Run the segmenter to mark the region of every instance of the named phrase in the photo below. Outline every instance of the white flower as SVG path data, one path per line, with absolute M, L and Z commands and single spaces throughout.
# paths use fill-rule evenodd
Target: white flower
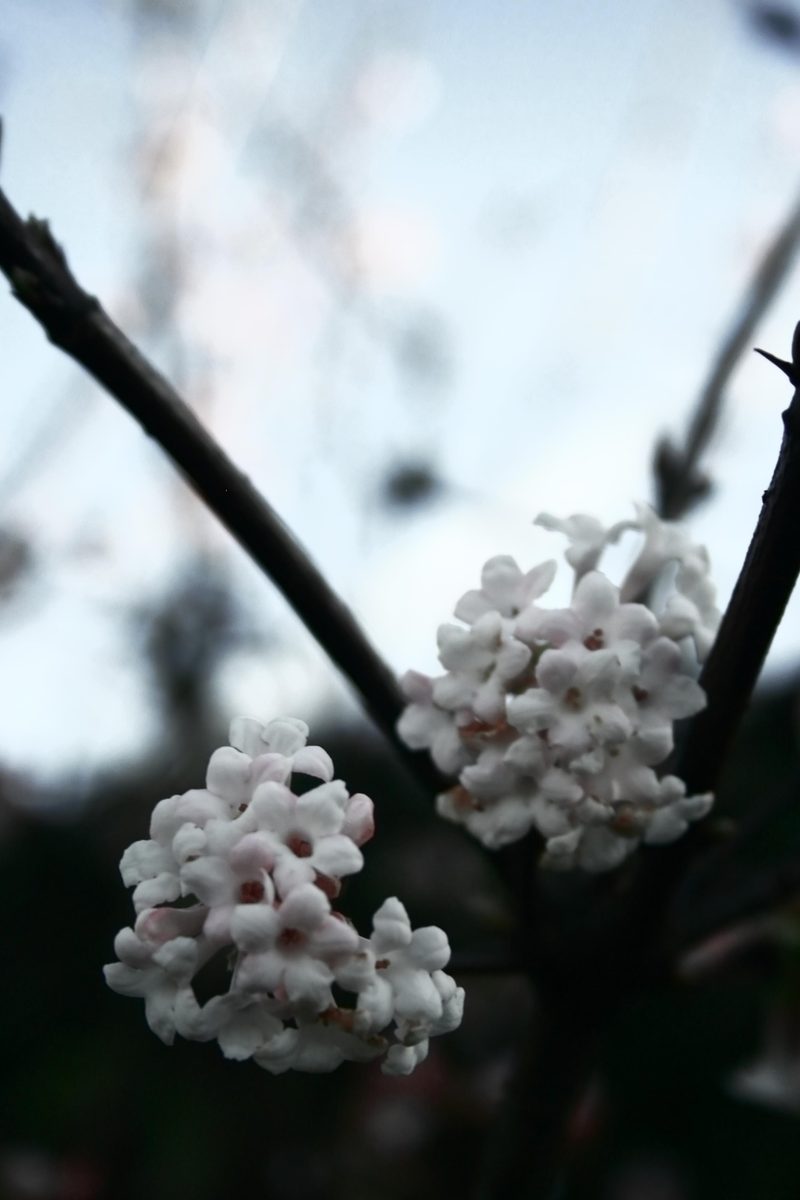
M 618 745 L 631 735 L 632 727 L 623 709 L 617 701 L 625 682 L 620 658 L 611 651 L 592 651 L 574 641 L 559 649 L 546 650 L 540 659 L 536 671 L 536 686 L 508 702 L 508 721 L 519 731 L 527 734 L 542 733 L 551 751 L 553 762 L 559 765 L 598 746 Z
M 692 543 L 680 526 L 661 520 L 647 505 L 637 505 L 637 521 L 631 525 L 644 533 L 644 542 L 638 556 L 622 584 L 622 594 L 625 599 L 638 599 L 654 589 L 670 564 L 678 564 L 672 594 L 668 597 L 661 612 L 661 632 L 677 641 L 688 636 L 693 639 L 698 659 L 704 661 L 719 626 L 720 614 L 714 603 L 715 590 L 710 580 L 710 563 L 706 548 Z
M 504 794 L 494 802 L 486 803 L 479 801 L 461 784 L 437 797 L 437 812 L 442 816 L 464 826 L 489 849 L 496 849 L 524 837 L 537 822 L 533 798 L 530 794 Z
M 615 650 L 618 654 L 627 651 L 627 644 L 643 645 L 654 637 L 658 630 L 658 620 L 645 605 L 638 603 L 620 603 L 620 591 L 600 572 L 594 570 L 578 579 L 569 608 L 549 610 L 530 608 L 520 614 L 515 627 L 515 635 L 531 646 L 543 643 L 559 648 L 569 641 L 581 642 L 593 650 Z
M 136 922 L 114 940 L 119 961 L 104 968 L 108 984 L 120 993 L 144 998 L 148 1025 L 168 1044 L 178 1035 L 194 1040 L 217 1040 L 227 1058 L 253 1060 L 274 1074 L 288 1070 L 329 1071 L 345 1060 L 364 1061 L 384 1057 L 383 1070 L 405 1073 L 425 1056 L 428 1038 L 458 1026 L 464 994 L 442 970 L 450 955 L 446 935 L 434 927 L 413 932 L 400 901 L 390 899 L 377 912 L 372 940 L 364 939 L 330 902 L 340 891 L 342 878 L 362 869 L 361 845 L 373 835 L 373 802 L 363 794 L 349 795 L 324 750 L 306 746 L 307 727 L 289 718 L 264 726 L 245 719 L 232 723 L 231 746 L 214 752 L 209 767 L 206 787 L 158 803 L 153 813 L 150 839 L 135 843 L 122 855 L 123 882 L 135 888 Z M 192 986 L 199 969 L 216 970 L 222 989 L 201 1005 Z M 291 791 L 293 770 L 323 780 L 299 797 Z M 350 992 L 349 1006 L 340 998 Z
M 451 713 L 435 705 L 433 699 L 433 680 L 415 671 L 409 671 L 401 679 L 401 689 L 410 702 L 398 721 L 398 732 L 403 741 L 413 749 L 429 749 L 434 762 L 440 770 L 448 774 L 456 774 L 469 760 L 469 754 L 460 737 L 457 718 Z
M 268 1044 L 253 1054 L 254 1061 L 272 1074 L 281 1074 L 291 1069 L 312 1073 L 328 1073 L 346 1061 L 367 1062 L 386 1055 L 381 1069 L 388 1074 L 393 1073 L 388 1063 L 387 1042 L 381 1035 L 363 1036 L 353 1032 L 353 1013 L 333 1007 L 314 1019 L 297 1018 L 295 1027 L 285 1029 L 283 1038 Z
M 276 783 L 261 784 L 255 794 L 251 807 L 263 839 L 268 840 L 274 852 L 272 868 L 278 891 L 282 897 L 301 883 L 312 883 L 321 878 L 333 881 L 359 871 L 363 864 L 363 857 L 353 837 L 344 832 L 350 799 L 342 781 L 331 781 L 297 797 L 284 785 Z
M 458 601 L 454 611 L 457 618 L 470 624 L 489 613 L 497 613 L 504 618 L 514 618 L 532 602 L 548 590 L 555 576 L 557 565 L 554 560 L 548 561 L 523 574 L 514 559 L 509 556 L 495 556 L 485 564 L 481 577 L 481 589 L 468 591 Z
M 531 651 L 512 633 L 512 624 L 496 612 L 488 612 L 479 617 L 469 630 L 453 625 L 442 625 L 438 635 L 440 661 L 449 673 L 433 682 L 432 699 L 438 708 L 456 712 L 468 711 L 487 723 L 497 720 L 503 713 L 505 693 L 510 682 L 519 678 L 531 660 Z
M 548 530 L 565 534 L 569 542 L 565 557 L 566 561 L 574 569 L 577 581 L 588 571 L 595 569 L 606 546 L 610 543 L 617 541 L 622 532 L 635 526 L 630 522 L 620 522 L 610 527 L 606 527 L 595 517 L 585 514 L 575 514 L 567 518 L 559 518 L 547 513 L 540 513 L 533 523 Z
M 490 848 L 498 848 L 536 828 L 546 840 L 545 865 L 605 871 L 621 863 L 641 842 L 671 841 L 709 810 L 709 796 L 686 797 L 682 782 L 671 775 L 660 781 L 653 768 L 664 761 L 674 747 L 674 722 L 696 714 L 706 702 L 695 676 L 718 622 L 705 550 L 644 506 L 638 506 L 636 519 L 608 527 L 582 513 L 562 520 L 543 513 L 537 523 L 568 536 L 567 562 L 574 568 L 575 584 L 569 607 L 548 609 L 536 603 L 553 580 L 552 562 L 524 574 L 509 557 L 491 558 L 483 571 L 481 589 L 463 595 L 454 612 L 464 625 L 443 625 L 439 631 L 440 660 L 447 673 L 435 679 L 409 672 L 403 686 L 411 702 L 398 724 L 399 733 L 414 749 L 429 748 L 439 769 L 458 778 L 458 783 L 437 798 L 438 813 L 464 826 Z M 596 568 L 605 549 L 625 531 L 643 532 L 643 544 L 620 589 Z
M 191 978 L 211 956 L 214 948 L 202 939 L 183 936 L 161 942 L 140 940 L 132 929 L 123 929 L 115 940 L 115 948 L 121 961 L 105 967 L 106 982 L 115 990 L 126 996 L 144 997 L 146 1019 L 151 1029 L 167 1044 L 172 1044 L 177 1028 L 176 1010 L 183 995 L 191 990 Z
M 359 995 L 356 1013 L 356 1027 L 372 1034 L 385 1028 L 390 1018 L 395 1020 L 395 1038 L 403 1048 L 424 1047 L 423 1057 L 430 1037 L 457 1027 L 461 1020 L 464 993 L 442 970 L 449 960 L 450 950 L 446 935 L 435 926 L 412 930 L 406 909 L 395 897 L 384 902 L 373 917 L 373 932 L 370 942 L 375 968 L 374 976 Z M 419 1052 L 409 1055 L 397 1049 L 387 1057 L 390 1073 L 406 1073 L 408 1063 L 420 1061 Z
M 238 909 L 231 926 L 232 940 L 241 953 L 234 974 L 234 987 L 243 991 L 268 994 L 285 1001 L 298 1013 L 317 1014 L 333 1004 L 331 989 L 334 978 L 332 964 L 357 950 L 359 946 L 358 934 L 346 921 L 333 915 L 327 897 L 314 884 L 301 884 L 276 907 L 262 903 Z

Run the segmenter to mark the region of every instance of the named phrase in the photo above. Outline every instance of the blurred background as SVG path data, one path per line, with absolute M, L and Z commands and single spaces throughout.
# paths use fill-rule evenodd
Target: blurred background
M 16 207 L 48 217 L 78 276 L 176 384 L 204 422 L 294 530 L 394 668 L 435 671 L 435 631 L 490 554 L 507 552 L 527 567 L 561 549 L 530 522 L 540 510 L 624 519 L 635 501 L 656 498 L 652 455 L 661 434 L 680 438 L 726 340 L 748 311 L 755 330 L 717 388 L 721 409 L 704 462 L 709 493 L 687 513 L 693 533 L 710 547 L 723 605 L 735 581 L 778 451 L 787 383 L 749 347 L 787 354 L 800 307 L 800 6 L 763 0 L 337 0 L 0 0 L 0 106 L 3 116 L 2 183 Z M 116 930 L 131 919 L 116 863 L 159 797 L 197 785 L 233 714 L 303 716 L 350 786 L 376 798 L 379 832 L 346 903 L 361 924 L 386 894 L 400 893 L 417 924 L 442 924 L 462 961 L 496 945 L 510 921 L 490 868 L 455 831 L 439 823 L 302 626 L 129 417 L 53 348 L 10 296 L 0 303 L 0 669 L 5 687 L 0 726 L 0 883 L 7 975 L 0 997 L 0 1197 L 33 1198 L 284 1196 L 424 1197 L 468 1190 L 531 1001 L 517 978 L 469 974 L 467 1020 L 410 1080 L 389 1080 L 362 1066 L 320 1078 L 271 1078 L 251 1064 L 226 1064 L 212 1045 L 165 1048 L 146 1030 L 140 1005 L 105 992 L 100 973 Z M 723 963 L 622 1021 L 595 1085 L 574 1117 L 574 1195 L 619 1200 L 797 1196 L 800 1095 L 800 1002 L 796 918 L 787 913 L 732 935 Z M 792 784 L 797 772 L 800 601 L 789 609 L 720 803 L 730 815 Z M 799 849 L 800 828 L 792 815 L 754 852 L 766 858 Z M 772 289 L 758 282 L 772 247 Z

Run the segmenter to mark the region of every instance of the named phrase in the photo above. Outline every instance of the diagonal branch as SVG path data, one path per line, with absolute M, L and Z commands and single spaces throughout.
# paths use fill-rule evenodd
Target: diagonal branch
M 64 255 L 45 222 L 32 217 L 24 221 L 0 189 L 0 268 L 11 284 L 14 295 L 39 322 L 50 340 L 86 369 L 140 424 L 171 458 L 198 494 L 284 595 L 303 622 L 360 695 L 368 711 L 427 789 L 440 790 L 442 784 L 428 757 L 412 753 L 399 739 L 394 728 L 404 703 L 393 674 L 374 649 L 352 615 L 269 504 L 227 456 L 164 377 L 155 370 L 104 311 L 95 297 L 84 291 L 71 272 Z
M 708 492 L 709 482 L 699 465 L 719 419 L 728 384 L 737 364 L 750 345 L 757 326 L 785 280 L 800 248 L 800 199 L 797 199 L 783 225 L 778 230 L 759 263 L 733 323 L 727 332 L 712 363 L 709 374 L 698 397 L 682 444 L 679 448 L 669 437 L 662 437 L 656 447 L 653 464 L 657 497 L 657 509 L 664 518 L 674 520 L 683 516 L 694 503 Z

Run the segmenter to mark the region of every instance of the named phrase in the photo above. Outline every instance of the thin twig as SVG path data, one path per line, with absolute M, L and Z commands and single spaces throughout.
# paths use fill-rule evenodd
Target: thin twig
M 272 579 L 318 642 L 348 678 L 399 754 L 429 790 L 441 790 L 442 782 L 427 756 L 412 753 L 397 737 L 395 725 L 404 703 L 393 674 L 371 645 L 349 610 L 334 592 L 273 509 L 230 460 L 163 376 L 148 362 L 102 309 L 97 299 L 83 290 L 70 270 L 63 252 L 52 236 L 46 223 L 33 217 L 24 222 L 0 190 L 0 269 L 10 281 L 14 295 L 36 317 L 50 340 L 83 366 L 140 424 L 167 453 L 199 495 L 267 575 Z
M 655 480 L 657 509 L 664 518 L 677 519 L 708 491 L 710 482 L 698 466 L 718 422 L 729 381 L 740 358 L 751 347 L 754 331 L 788 275 L 800 247 L 800 200 L 797 200 L 760 261 L 735 318 L 721 343 L 706 381 L 699 395 L 688 427 L 683 445 L 679 447 L 668 437 L 661 438 L 655 450 L 653 466 Z

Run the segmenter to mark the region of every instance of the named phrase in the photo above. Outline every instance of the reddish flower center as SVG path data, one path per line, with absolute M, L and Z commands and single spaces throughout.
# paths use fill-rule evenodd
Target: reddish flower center
M 311 856 L 313 852 L 313 846 L 309 841 L 297 833 L 293 833 L 287 840 L 287 847 L 298 857 L 303 858 Z
M 241 904 L 251 904 L 256 903 L 262 900 L 265 892 L 264 886 L 262 882 L 257 880 L 250 880 L 241 884 L 239 896 Z
M 320 1019 L 323 1024 L 334 1025 L 348 1032 L 352 1032 L 355 1018 L 355 1012 L 351 1009 L 343 1009 L 336 1006 L 332 1006 L 325 1010 L 320 1015 Z
M 305 939 L 304 933 L 300 930 L 292 928 L 288 928 L 283 930 L 278 939 L 279 944 L 285 948 L 298 946 L 304 943 Z
M 507 721 L 502 717 L 493 723 L 489 723 L 477 718 L 458 728 L 458 733 L 462 738 L 477 737 L 484 739 L 491 739 L 507 732 L 509 728 Z
M 465 788 L 459 784 L 448 790 L 446 794 L 450 797 L 453 804 L 458 811 L 465 813 L 479 809 L 479 805 L 474 796 Z
M 632 688 L 632 692 L 634 697 L 638 703 L 644 703 L 649 697 L 648 691 L 638 686 L 634 685 Z
M 584 639 L 583 645 L 590 650 L 597 650 L 604 647 L 604 637 L 602 628 L 595 628 L 593 632 Z
M 633 807 L 631 805 L 623 804 L 619 806 L 611 823 L 611 827 L 614 831 L 622 836 L 634 836 L 638 831 L 636 817 Z
M 567 689 L 564 697 L 564 701 L 567 706 L 575 711 L 579 710 L 582 705 L 582 695 L 579 688 L 572 686 Z
M 338 896 L 341 890 L 341 881 L 317 871 L 314 879 L 314 883 L 329 899 L 333 899 Z

